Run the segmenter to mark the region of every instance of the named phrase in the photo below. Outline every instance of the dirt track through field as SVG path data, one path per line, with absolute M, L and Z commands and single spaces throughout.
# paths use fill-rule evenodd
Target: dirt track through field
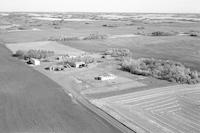
M 70 97 L 65 94 L 61 87 L 43 75 L 25 65 L 21 62 L 11 56 L 11 52 L 2 45 L 0 45 L 0 133 L 25 132 L 39 132 L 72 133 L 118 133 L 119 131 L 99 117 L 88 110 L 79 105 L 72 103 Z

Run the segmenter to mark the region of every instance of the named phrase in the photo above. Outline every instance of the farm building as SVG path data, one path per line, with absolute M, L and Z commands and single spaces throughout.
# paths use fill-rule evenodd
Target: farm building
M 30 58 L 27 63 L 28 64 L 36 65 L 40 65 L 40 61 L 39 60 L 34 58 Z
M 50 71 L 63 71 L 65 69 L 64 66 L 60 65 L 53 65 L 48 68 Z
M 72 55 L 67 56 L 70 58 L 76 58 L 78 56 Z
M 67 68 L 71 68 L 72 67 L 68 64 L 64 64 L 66 65 L 53 65 L 46 68 L 44 69 L 51 71 L 63 71 Z
M 61 55 L 56 57 L 56 60 L 62 61 L 66 59 L 66 58 L 70 58 L 71 57 L 67 54 L 65 55 Z
M 63 56 L 59 56 L 55 58 L 57 59 L 55 60 L 63 61 Z
M 81 62 L 69 62 L 69 64 L 71 67 L 80 68 L 85 67 L 86 66 L 85 62 L 79 61 Z
M 97 80 L 102 80 L 102 81 L 115 79 L 117 77 L 115 75 L 107 73 L 103 73 L 105 74 L 100 75 L 94 78 Z

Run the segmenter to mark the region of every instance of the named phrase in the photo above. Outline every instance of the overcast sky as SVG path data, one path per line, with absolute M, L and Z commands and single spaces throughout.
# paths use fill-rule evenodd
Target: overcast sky
M 57 11 L 62 12 L 60 11 L 69 12 L 152 12 L 161 13 L 159 12 L 170 13 L 174 12 L 177 13 L 200 13 L 200 0 L 0 0 L 0 11 Z

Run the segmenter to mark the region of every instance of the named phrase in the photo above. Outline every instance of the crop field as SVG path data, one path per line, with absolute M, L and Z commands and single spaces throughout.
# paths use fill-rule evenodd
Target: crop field
M 200 111 L 199 107 L 200 101 L 199 96 L 200 98 L 200 91 L 199 89 L 200 85 L 189 86 L 185 85 L 179 85 L 177 86 L 173 86 L 161 88 L 158 88 L 150 90 L 122 95 L 104 98 L 96 100 L 91 101 L 100 108 L 107 112 L 114 117 L 131 128 L 139 132 L 166 133 L 170 132 L 177 133 L 186 133 L 190 132 L 195 133 L 200 133 Z

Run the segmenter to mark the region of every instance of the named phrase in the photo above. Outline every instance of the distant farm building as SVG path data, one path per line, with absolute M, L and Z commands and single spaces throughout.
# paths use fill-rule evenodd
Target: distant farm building
M 85 62 L 79 61 L 81 62 L 69 62 L 68 64 L 72 67 L 79 68 L 86 67 L 87 66 Z
M 73 55 L 69 55 L 69 58 L 76 58 L 78 56 Z
M 65 69 L 64 66 L 60 65 L 53 65 L 48 68 L 50 71 L 63 71 Z
M 60 56 L 56 57 L 56 60 L 62 61 L 63 60 L 63 56 Z
M 53 65 L 49 67 L 45 68 L 46 70 L 53 71 L 63 71 L 67 68 L 71 68 L 72 67 L 68 64 L 64 64 L 66 65 Z
M 67 54 L 65 55 L 58 56 L 57 55 L 56 60 L 62 61 L 68 58 L 74 58 L 72 57 Z
M 115 75 L 107 73 L 103 73 L 105 74 L 100 75 L 94 78 L 97 80 L 102 80 L 102 81 L 115 79 L 117 77 Z
M 30 58 L 27 63 L 28 64 L 36 65 L 40 65 L 40 61 L 39 60 L 34 58 Z

